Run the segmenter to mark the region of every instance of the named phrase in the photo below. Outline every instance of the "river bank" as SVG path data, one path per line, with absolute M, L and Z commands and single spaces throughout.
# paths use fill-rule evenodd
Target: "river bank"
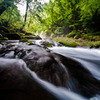
M 57 36 L 56 35 L 52 36 L 46 36 L 48 35 L 42 36 L 43 37 L 45 38 L 41 38 L 41 36 L 41 34 L 37 33 L 39 34 L 27 31 L 21 31 L 13 32 L 11 29 L 7 34 L 6 32 L 3 34 L 4 33 L 0 34 L 0 40 L 20 40 L 20 42 L 27 42 L 31 44 L 33 43 L 29 40 L 31 39 L 32 40 L 42 40 L 42 39 L 47 41 L 48 42 L 43 42 L 43 46 L 44 45 L 48 46 L 46 47 L 50 46 L 48 47 L 52 46 L 52 43 L 49 41 L 53 41 L 53 40 L 60 44 L 64 46 L 71 47 L 82 47 L 95 48 L 99 48 L 100 46 L 100 37 L 98 34 L 97 36 L 95 35 L 93 36 L 86 34 L 80 37 L 75 38 L 77 37 L 73 36 L 75 37 L 70 36 L 69 38 L 69 34 L 65 35 L 61 35 Z
M 100 36 L 94 36 L 91 40 L 87 39 L 79 38 L 78 39 L 72 38 L 67 37 L 62 35 L 63 36 L 58 36 L 53 38 L 53 40 L 57 41 L 55 42 L 60 42 L 58 43 L 65 45 L 63 46 L 74 47 L 78 47 L 76 46 L 83 47 L 95 48 L 99 48 L 100 46 Z M 93 39 L 93 40 L 92 41 L 92 39 Z

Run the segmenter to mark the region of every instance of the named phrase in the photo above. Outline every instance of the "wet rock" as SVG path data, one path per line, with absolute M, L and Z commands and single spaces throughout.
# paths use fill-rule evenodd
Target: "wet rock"
M 37 40 L 41 39 L 41 37 L 37 35 L 38 36 L 32 35 L 26 35 L 23 37 L 21 38 L 32 39 Z
M 51 47 L 52 47 L 52 44 L 50 42 L 46 41 L 41 41 L 40 43 L 44 48 Z
M 34 45 L 28 45 L 25 43 L 20 43 L 18 44 L 10 44 L 6 45 L 0 49 L 0 56 L 5 58 L 9 58 L 22 59 L 26 62 L 28 68 L 32 69 L 31 70 L 36 72 L 38 76 L 44 80 L 48 81 L 58 86 L 62 86 L 67 87 L 67 82 L 68 76 L 66 75 L 66 71 L 62 66 L 60 63 L 60 61 L 56 59 L 59 59 L 59 57 L 51 53 L 46 51 L 47 50 L 41 47 L 42 46 Z
M 15 59 L 6 59 L 0 58 L 0 100 L 57 100 L 54 96 L 41 85 L 40 80 L 39 78 L 34 75 L 36 74 L 32 74 L 33 72 L 27 68 L 25 62 L 21 60 Z
M 2 38 L 3 37 L 1 33 L 0 34 L 0 38 Z
M 34 97 L 34 100 L 53 100 L 52 95 L 41 86 L 35 79 L 30 73 L 34 71 L 42 80 L 45 80 L 59 87 L 60 86 L 65 87 L 76 93 L 77 93 L 89 98 L 96 95 L 96 94 L 100 94 L 100 81 L 96 79 L 93 75 L 78 62 L 70 58 L 66 57 L 56 54 L 49 52 L 45 49 L 42 47 L 38 45 L 29 45 L 26 43 L 18 42 L 20 43 L 11 43 L 3 44 L 1 48 L 0 49 L 0 56 L 2 59 L 0 58 L 0 98 L 4 98 L 0 100 L 33 100 Z M 6 60 L 3 59 L 3 58 L 10 58 Z M 83 99 L 81 100 L 85 100 L 87 99 Z M 21 60 L 20 60 L 17 59 L 23 59 Z M 25 62 L 21 61 L 24 60 L 24 61 Z M 13 60 L 14 59 L 15 59 L 17 60 Z M 30 68 L 30 72 L 29 70 Z M 5 95 L 6 93 L 6 97 Z
M 82 95 L 89 98 L 95 96 L 96 94 L 100 94 L 100 80 L 98 80 L 95 78 L 93 76 L 90 72 L 86 69 L 78 62 L 70 58 L 64 57 L 60 55 L 62 57 L 60 57 L 62 62 L 66 67 L 69 73 L 69 78 L 68 83 L 69 85 L 67 86 L 71 89 L 70 90 L 74 91 L 74 92 Z
M 58 64 L 60 63 L 56 61 L 54 55 L 48 53 L 44 55 L 43 56 L 40 52 L 40 54 L 36 52 L 31 52 L 29 55 L 24 57 L 23 59 L 31 70 L 35 71 L 43 80 L 46 80 L 58 86 L 62 86 L 67 87 L 67 80 L 68 76 L 67 76 L 65 71 L 62 66 L 63 65 Z
M 5 34 L 5 38 L 6 37 L 10 40 L 20 40 L 21 39 L 19 35 L 17 34 L 12 34 L 8 33 L 10 34 Z
M 55 46 L 53 47 L 58 46 L 64 46 L 62 44 L 58 43 L 53 40 L 52 40 L 46 39 L 48 40 L 42 40 L 40 41 L 40 45 L 41 45 L 45 48 L 50 47 L 52 47 Z
M 2 45 L 0 43 L 0 48 L 2 48 Z

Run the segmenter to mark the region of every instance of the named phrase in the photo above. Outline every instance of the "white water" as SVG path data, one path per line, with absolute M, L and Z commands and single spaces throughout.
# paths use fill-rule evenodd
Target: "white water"
M 27 68 L 26 68 L 29 73 L 31 73 L 32 76 L 35 81 L 40 85 L 47 91 L 57 98 L 59 100 L 89 100 L 73 92 L 71 92 L 71 91 L 66 89 L 66 88 L 54 86 L 54 85 L 48 82 L 44 81 L 41 79 L 33 72 Z
M 99 74 L 100 68 L 99 69 L 100 63 L 100 50 L 95 49 L 91 49 L 77 48 L 61 47 L 54 47 L 49 49 L 53 50 L 51 51 L 62 55 L 63 55 L 63 56 L 71 58 L 81 63 L 85 69 L 86 68 L 96 79 L 100 80 L 100 72 Z M 64 87 L 59 87 L 55 86 L 52 84 L 48 82 L 42 80 L 33 72 L 31 72 L 29 71 L 33 77 L 43 88 L 53 95 L 59 100 L 100 100 L 100 95 L 98 95 L 98 94 L 93 97 L 89 99 L 88 99 L 84 97 L 79 94 L 77 94 L 73 92 L 68 89 L 62 88 Z
M 98 49 L 90 49 L 78 48 L 62 47 L 54 47 L 49 49 L 53 50 L 51 51 L 62 55 L 64 55 L 62 56 L 68 57 L 77 61 L 82 64 L 84 68 L 88 70 L 93 76 L 94 77 L 99 80 L 100 80 L 100 50 Z M 84 98 L 84 97 L 79 94 L 77 94 L 69 90 L 62 87 L 58 87 L 53 85 L 53 84 L 50 83 L 40 79 L 36 74 L 27 68 L 26 68 L 27 70 L 31 75 L 35 81 L 39 84 L 47 91 L 57 98 L 59 100 L 100 100 L 100 96 L 98 94 L 95 96 L 89 99 Z M 13 55 L 13 52 L 10 52 L 10 55 Z M 40 40 L 36 43 L 39 45 Z M 9 57 L 8 53 L 7 55 L 6 53 L 6 57 Z
M 49 49 L 53 50 L 51 51 L 59 54 L 60 54 L 66 57 L 68 57 L 77 61 L 81 63 L 84 67 L 86 69 L 97 79 L 100 80 L 100 50 L 98 49 L 91 49 L 77 48 L 63 47 L 54 47 Z
M 64 47 L 55 47 L 51 48 L 48 48 L 52 50 L 52 52 L 59 54 L 64 56 L 75 60 L 82 64 L 82 66 L 90 72 L 93 76 L 94 77 L 98 80 L 100 81 L 100 50 L 98 49 L 93 49 L 79 48 Z M 92 100 L 100 100 L 100 95 L 97 94 L 97 95 L 89 99 Z M 75 99 L 74 99 L 72 100 L 77 100 Z

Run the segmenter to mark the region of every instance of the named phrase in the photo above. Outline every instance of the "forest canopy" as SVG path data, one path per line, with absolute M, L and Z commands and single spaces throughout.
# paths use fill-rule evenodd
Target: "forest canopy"
M 1 0 L 0 3 L 0 33 L 3 34 L 4 34 L 3 30 L 2 30 L 3 28 L 6 29 L 10 27 L 15 28 L 17 32 L 17 29 L 22 30 L 29 30 L 27 31 L 42 33 L 50 35 L 66 35 L 71 34 L 72 36 L 75 34 L 88 34 L 88 33 L 92 35 L 100 35 L 100 0 L 50 0 L 49 3 L 42 3 L 42 1 L 40 0 Z M 25 3 L 26 1 L 26 12 L 24 16 L 21 15 L 16 4 L 21 4 Z

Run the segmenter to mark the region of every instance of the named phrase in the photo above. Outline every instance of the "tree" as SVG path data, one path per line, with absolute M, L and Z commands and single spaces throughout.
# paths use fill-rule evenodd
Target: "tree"
M 82 24 L 83 28 L 87 28 L 87 31 L 91 31 L 89 30 L 93 31 L 92 30 L 96 31 L 99 30 L 100 22 L 100 12 L 99 14 L 100 10 L 100 0 L 92 0 L 86 1 L 88 0 L 83 0 L 83 3 L 81 0 L 81 6 L 80 4 L 81 10 L 81 19 L 80 20 Z
M 2 2 L 0 2 L 0 15 L 6 10 L 7 10 L 8 7 L 15 6 L 14 3 L 15 1 L 17 3 L 21 0 L 2 0 Z

